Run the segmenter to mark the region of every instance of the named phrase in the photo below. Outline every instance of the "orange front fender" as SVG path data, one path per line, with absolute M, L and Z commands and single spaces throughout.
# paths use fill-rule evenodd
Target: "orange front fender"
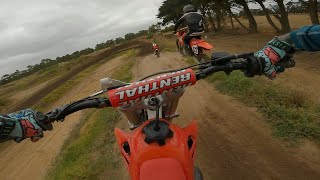
M 115 133 L 120 151 L 127 164 L 131 179 L 134 180 L 156 179 L 157 180 L 161 179 L 188 180 L 194 180 L 194 157 L 198 133 L 198 124 L 194 121 L 188 126 L 184 128 L 181 128 L 173 124 L 168 122 L 170 130 L 173 132 L 173 137 L 166 139 L 165 144 L 160 146 L 158 143 L 146 143 L 145 140 L 146 136 L 142 129 L 152 121 L 148 120 L 142 125 L 133 131 L 128 133 L 116 128 Z M 161 119 L 159 121 L 165 121 L 167 120 Z

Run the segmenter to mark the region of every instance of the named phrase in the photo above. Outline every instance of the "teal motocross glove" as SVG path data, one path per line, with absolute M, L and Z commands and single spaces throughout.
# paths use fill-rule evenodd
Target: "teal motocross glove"
M 261 50 L 255 53 L 255 56 L 262 61 L 264 65 L 263 72 L 267 77 L 271 79 L 275 79 L 277 74 L 284 72 L 284 68 L 278 65 L 280 61 L 289 58 L 291 58 L 293 53 L 295 52 L 294 47 L 286 42 L 279 40 L 277 37 L 272 40 Z
M 18 112 L 5 115 L 0 115 L 0 138 L 3 139 L 12 139 L 17 142 L 19 142 L 23 140 L 23 139 L 30 138 L 31 141 L 35 142 L 42 138 L 43 136 L 43 130 L 52 130 L 52 123 L 48 124 L 40 123 L 39 125 L 39 119 L 40 119 L 44 118 L 42 114 L 31 109 L 25 109 L 27 110 L 22 110 Z

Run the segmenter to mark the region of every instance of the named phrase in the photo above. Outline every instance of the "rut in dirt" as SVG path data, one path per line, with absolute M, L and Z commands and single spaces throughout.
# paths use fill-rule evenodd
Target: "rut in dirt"
M 182 115 L 178 118 L 173 120 L 173 122 L 184 127 L 194 119 L 199 123 L 199 139 L 197 148 L 196 165 L 202 169 L 205 179 L 306 179 L 320 179 L 320 153 L 319 149 L 314 150 L 315 153 L 309 152 L 306 148 L 304 152 L 285 147 L 284 143 L 272 136 L 270 128 L 263 118 L 261 114 L 257 113 L 255 109 L 246 106 L 234 99 L 215 90 L 213 86 L 203 80 L 196 83 L 196 85 L 188 88 L 182 97 L 178 107 L 178 112 Z M 150 55 L 139 61 L 134 71 L 135 79 L 139 79 L 144 76 L 160 71 L 188 66 L 183 61 L 181 56 L 177 53 L 170 53 L 162 52 L 161 57 L 157 58 Z

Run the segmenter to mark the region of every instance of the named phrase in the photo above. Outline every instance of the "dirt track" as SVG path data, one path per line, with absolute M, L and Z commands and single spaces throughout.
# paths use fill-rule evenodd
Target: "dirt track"
M 180 125 L 185 125 L 193 119 L 198 120 L 200 130 L 197 157 L 197 164 L 203 171 L 205 179 L 320 179 L 320 152 L 316 145 L 309 142 L 296 149 L 292 148 L 286 148 L 283 143 L 271 136 L 270 129 L 261 116 L 254 108 L 247 107 L 236 100 L 220 93 L 205 81 L 200 81 L 194 86 L 189 88 L 181 99 L 178 110 L 182 115 L 173 121 Z M 149 56 L 141 60 L 139 60 L 135 70 L 135 77 L 139 78 L 157 71 L 181 67 L 186 64 L 181 60 L 181 56 L 176 53 L 162 53 L 160 58 L 158 59 L 153 56 Z
M 189 88 L 181 99 L 178 111 L 182 114 L 179 118 L 174 120 L 175 123 L 184 126 L 194 118 L 198 121 L 200 130 L 196 165 L 200 167 L 204 173 L 205 179 L 320 179 L 320 152 L 316 145 L 310 142 L 303 144 L 301 148 L 286 148 L 283 143 L 271 136 L 270 129 L 261 116 L 254 108 L 248 108 L 236 100 L 220 93 L 203 80 L 199 82 L 194 86 Z M 47 171 L 50 167 L 51 163 L 58 154 L 64 142 L 72 129 L 83 115 L 81 112 L 67 118 L 64 123 L 56 123 L 53 131 L 45 134 L 45 138 L 38 142 L 37 146 L 29 141 L 25 141 L 20 144 L 13 144 L 0 153 L 0 169 L 1 179 L 44 179 Z M 103 65 L 83 82 L 75 87 L 53 106 L 57 106 L 85 96 L 99 89 L 99 78 L 108 76 L 114 68 L 122 65 L 122 58 L 117 58 Z M 133 70 L 136 79 L 157 71 L 181 67 L 185 65 L 178 53 L 167 53 L 163 52 L 160 58 L 156 58 L 152 55 L 147 56 L 139 60 Z M 124 167 L 115 171 L 122 172 L 123 176 L 118 178 L 128 177 Z M 118 126 L 127 127 L 126 121 L 121 121 Z

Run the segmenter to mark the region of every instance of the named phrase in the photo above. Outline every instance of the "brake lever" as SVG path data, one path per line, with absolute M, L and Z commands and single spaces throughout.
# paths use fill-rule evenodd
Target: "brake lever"
M 45 115 L 47 117 L 46 122 L 51 122 L 58 121 L 63 122 L 65 117 L 59 117 L 63 111 L 64 110 L 70 106 L 70 104 L 66 105 L 64 105 L 53 110 L 49 112 Z
M 277 64 L 283 68 L 290 68 L 295 67 L 296 64 L 294 60 L 292 59 L 286 59 L 281 61 Z
M 110 102 L 108 99 L 104 98 L 85 98 L 80 100 L 79 100 L 66 105 L 60 106 L 62 107 L 57 108 L 52 111 L 47 113 L 46 115 L 47 117 L 46 121 L 49 122 L 59 121 L 63 122 L 65 117 L 77 111 L 88 108 L 102 108 L 106 107 L 111 106 Z

